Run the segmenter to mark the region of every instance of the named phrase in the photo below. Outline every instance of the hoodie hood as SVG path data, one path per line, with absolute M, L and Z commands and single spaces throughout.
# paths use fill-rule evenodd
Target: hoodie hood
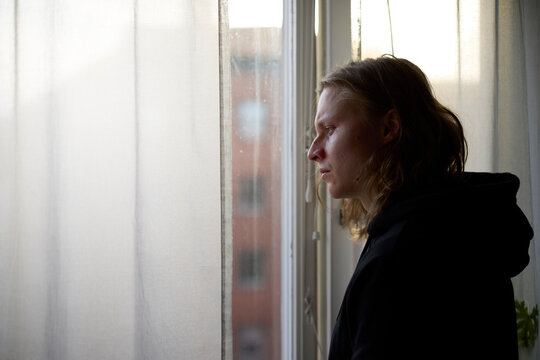
M 447 248 L 479 266 L 493 272 L 501 273 L 505 276 L 513 277 L 520 273 L 529 263 L 528 247 L 534 233 L 527 219 L 517 204 L 516 197 L 519 186 L 519 179 L 514 175 L 507 173 L 492 174 L 488 173 L 465 173 L 462 180 L 456 183 L 438 183 L 412 191 L 398 193 L 391 197 L 389 205 L 380 212 L 368 226 L 369 238 L 375 238 L 397 223 L 406 219 L 421 233 L 431 233 L 430 241 L 444 241 L 450 243 Z

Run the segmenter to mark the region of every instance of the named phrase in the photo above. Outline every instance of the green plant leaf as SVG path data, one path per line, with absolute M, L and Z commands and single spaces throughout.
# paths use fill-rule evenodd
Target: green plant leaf
M 519 346 L 524 347 L 528 347 L 533 346 L 536 340 L 538 329 L 538 316 L 539 314 L 537 305 L 529 312 L 527 307 L 524 301 L 515 300 L 515 304 L 517 327 L 518 340 Z

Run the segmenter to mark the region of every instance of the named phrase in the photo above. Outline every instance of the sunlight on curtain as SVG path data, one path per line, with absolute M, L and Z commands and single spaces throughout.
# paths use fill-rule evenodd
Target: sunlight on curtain
M 529 1 L 442 0 L 438 1 L 422 0 L 399 1 L 351 0 L 352 22 L 353 56 L 357 58 L 376 57 L 394 51 L 395 56 L 409 59 L 425 71 L 433 86 L 436 97 L 443 103 L 455 111 L 462 121 L 469 147 L 468 171 L 512 172 L 522 180 L 517 200 L 533 225 L 538 215 L 533 213 L 533 195 L 537 197 L 538 174 L 533 172 L 538 170 L 538 134 L 529 134 L 529 129 L 538 129 L 538 119 L 528 118 L 526 85 L 528 80 L 537 85 L 537 79 L 527 79 L 525 65 L 526 44 L 523 33 L 522 3 L 534 3 Z M 519 276 L 513 279 L 516 298 L 524 300 L 532 306 L 537 303 L 535 279 L 535 247 L 533 241 L 530 247 L 531 263 Z M 536 348 L 520 351 L 523 358 L 535 358 Z M 537 40 L 534 47 L 538 49 Z
M 460 8 L 455 0 L 432 1 L 426 0 L 417 0 L 406 2 L 390 1 L 390 16 L 393 30 L 391 35 L 388 11 L 386 2 L 367 0 L 361 0 L 362 46 L 361 44 L 361 58 L 375 57 L 392 52 L 392 38 L 396 56 L 407 58 L 419 66 L 427 75 L 434 87 L 436 95 L 443 104 L 447 104 L 457 111 L 465 126 L 470 147 L 468 163 L 470 169 L 489 171 L 493 165 L 492 141 L 493 137 L 493 87 L 495 83 L 495 60 L 493 56 L 495 49 L 495 8 L 479 1 L 459 1 Z M 358 31 L 353 33 L 358 39 Z M 487 146 L 491 151 L 486 151 Z
M 218 359 L 221 351 L 221 270 L 218 1 L 99 0 L 95 1 L 16 1 L 0 0 L 0 205 L 0 359 L 170 359 L 175 358 Z

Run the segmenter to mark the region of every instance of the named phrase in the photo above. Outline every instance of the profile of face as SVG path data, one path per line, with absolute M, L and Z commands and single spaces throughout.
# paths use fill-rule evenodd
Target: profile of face
M 397 125 L 394 122 L 396 116 L 395 112 L 390 112 L 377 121 L 371 121 L 357 103 L 343 99 L 340 90 L 334 87 L 327 87 L 322 92 L 318 104 L 317 113 L 315 118 L 316 136 L 309 150 L 308 155 L 309 160 L 317 162 L 323 179 L 327 184 L 329 193 L 334 198 L 358 198 L 366 201 L 371 195 L 362 182 L 364 172 L 368 171 L 366 165 L 370 157 L 382 146 L 395 138 L 396 130 L 390 127 Z

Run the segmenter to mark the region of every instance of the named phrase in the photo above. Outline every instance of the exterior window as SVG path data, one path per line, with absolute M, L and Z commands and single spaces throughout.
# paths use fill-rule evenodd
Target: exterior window
M 265 203 L 264 182 L 263 178 L 259 176 L 260 177 L 244 177 L 240 179 L 239 200 L 239 212 L 242 214 L 254 216 L 259 216 L 264 211 Z
M 238 104 L 238 124 L 237 129 L 240 137 L 246 140 L 256 140 L 260 138 L 264 135 L 267 115 L 268 111 L 267 106 L 264 102 L 257 100 L 244 100 Z
M 265 265 L 265 251 L 259 250 L 254 250 L 252 251 L 244 251 L 240 252 L 238 262 L 239 260 L 239 277 L 238 281 L 240 286 L 245 289 L 259 288 L 265 283 L 265 273 L 264 269 Z
M 238 360 L 261 360 L 269 358 L 265 354 L 265 343 L 267 337 L 263 328 L 259 325 L 253 325 L 240 328 L 238 332 Z

